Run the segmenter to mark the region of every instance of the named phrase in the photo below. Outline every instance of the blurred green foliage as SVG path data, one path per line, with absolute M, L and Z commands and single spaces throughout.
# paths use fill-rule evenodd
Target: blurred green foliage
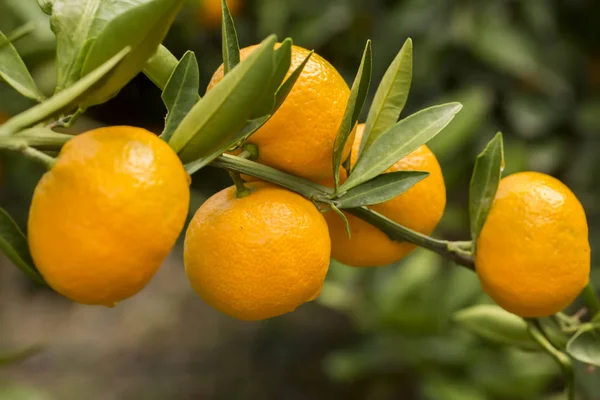
M 407 36 L 414 42 L 414 79 L 404 116 L 424 107 L 448 101 L 459 101 L 465 106 L 457 118 L 430 144 L 442 163 L 449 199 L 445 216 L 437 232 L 442 238 L 468 239 L 468 184 L 475 157 L 497 130 L 505 133 L 506 174 L 522 170 L 535 170 L 555 175 L 569 185 L 583 203 L 588 216 L 595 282 L 599 287 L 600 213 L 600 157 L 595 153 L 600 150 L 600 3 L 596 0 L 549 1 L 405 0 L 248 0 L 235 18 L 241 46 L 253 45 L 271 33 L 293 37 L 295 44 L 314 49 L 330 61 L 351 84 L 367 38 L 373 39 L 373 80 L 378 82 Z M 558 369 L 547 355 L 511 349 L 479 339 L 454 325 L 451 314 L 472 304 L 489 303 L 473 273 L 456 267 L 432 254 L 420 250 L 398 265 L 375 269 L 352 269 L 334 262 L 318 303 L 346 315 L 359 335 L 352 344 L 331 351 L 321 366 L 330 379 L 341 384 L 366 384 L 367 399 L 413 398 L 437 400 L 524 399 L 552 399 L 560 385 Z M 15 43 L 43 92 L 51 93 L 55 84 L 53 53 L 55 43 L 46 18 L 33 1 L 5 0 L 0 4 L 0 30 L 7 34 L 30 20 L 39 23 L 35 33 Z M 161 132 L 165 111 L 157 88 L 140 76 L 113 101 L 90 110 L 89 117 L 106 124 L 136 124 Z M 200 65 L 201 89 L 205 87 L 221 59 L 219 28 L 204 28 L 196 17 L 196 5 L 191 0 L 165 42 L 177 56 L 194 49 Z M 29 197 L 41 170 L 18 157 L 2 154 L 3 182 L 0 191 L 1 203 L 24 225 Z M 207 168 L 195 179 L 193 205 L 198 206 L 208 195 L 228 184 L 227 175 Z M 584 400 L 595 400 L 600 392 L 600 372 L 591 373 L 578 363 L 577 371 Z M 32 103 L 0 83 L 0 111 L 13 115 Z M 84 120 L 80 128 L 97 122 Z M 372 84 L 369 103 L 377 85 Z M 11 394 L 20 389 L 4 389 Z

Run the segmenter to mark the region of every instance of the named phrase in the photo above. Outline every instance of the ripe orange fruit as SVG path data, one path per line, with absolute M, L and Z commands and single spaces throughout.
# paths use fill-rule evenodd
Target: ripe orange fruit
M 213 29 L 221 26 L 222 20 L 222 7 L 221 0 L 200 0 L 199 5 L 196 11 L 196 18 L 202 25 L 208 28 Z M 243 4 L 241 0 L 227 0 L 227 5 L 232 16 L 236 16 L 239 12 Z
M 389 168 L 386 172 L 405 170 L 412 170 L 429 172 L 429 176 L 399 196 L 386 202 L 371 206 L 373 210 L 380 213 L 398 223 L 423 234 L 430 234 L 434 229 L 443 215 L 446 202 L 446 193 L 444 180 L 440 166 L 435 156 L 427 146 L 423 145 Z M 347 233 L 344 221 L 331 210 L 324 214 L 328 224 L 332 243 L 332 258 L 350 266 L 369 267 L 387 265 L 398 261 L 414 250 L 417 246 L 404 242 L 398 242 L 391 239 L 383 232 L 374 226 L 352 215 L 345 213 L 351 228 L 351 238 Z M 362 123 L 358 128 L 351 158 L 351 166 L 355 164 L 364 127 Z
M 335 139 L 344 114 L 350 91 L 346 83 L 334 67 L 317 54 L 313 54 L 285 101 L 269 121 L 249 138 L 248 142 L 258 145 L 260 162 L 292 174 L 316 181 L 326 179 L 332 175 L 332 156 Z M 292 46 L 292 61 L 289 73 L 299 66 L 309 53 L 306 49 L 296 46 Z M 223 66 L 221 66 L 212 77 L 208 91 L 223 79 Z M 251 46 L 241 50 L 241 59 L 246 58 L 257 46 Z M 344 160 L 350 152 L 353 135 L 345 148 Z
M 235 187 L 227 188 L 209 198 L 199 209 L 191 222 L 186 234 L 184 249 L 184 262 L 187 274 L 193 288 L 208 304 L 233 317 L 244 320 L 262 320 L 292 311 L 302 304 L 315 298 L 319 295 L 329 265 L 330 242 L 326 224 L 321 214 L 310 201 L 291 191 L 263 182 L 257 182 L 246 185 L 252 192 L 247 197 L 237 198 Z
M 140 128 L 123 126 L 96 129 L 80 135 L 67 142 L 60 153 L 54 167 L 43 176 L 35 189 L 28 222 L 28 241 L 35 264 L 49 285 L 59 293 L 79 303 L 110 306 L 137 293 L 148 283 L 172 248 L 184 225 L 189 203 L 189 178 L 176 154 L 168 145 L 152 133 Z
M 484 290 L 496 303 L 508 311 L 523 317 L 543 317 L 557 313 L 569 305 L 588 283 L 590 271 L 590 252 L 587 223 L 584 209 L 574 194 L 562 183 L 553 177 L 535 172 L 521 172 L 502 179 L 490 212 L 478 239 L 476 249 L 476 269 Z

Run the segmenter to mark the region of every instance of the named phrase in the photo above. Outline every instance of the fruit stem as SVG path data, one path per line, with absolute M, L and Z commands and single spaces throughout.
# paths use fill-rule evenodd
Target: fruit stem
M 586 305 L 593 317 L 600 315 L 600 301 L 591 283 L 588 284 L 583 290 L 581 295 Z
M 546 352 L 552 356 L 559 365 L 563 373 L 564 378 L 566 382 L 566 388 L 568 395 L 568 400 L 575 400 L 575 394 L 574 373 L 572 363 L 569 356 L 554 347 L 544 333 L 544 332 L 538 319 L 526 319 L 528 326 L 528 331 L 532 337 Z
M 236 197 L 238 198 L 242 198 L 247 196 L 252 192 L 249 188 L 245 186 L 244 181 L 238 172 L 229 171 L 229 173 L 235 185 L 236 189 Z
M 474 270 L 475 268 L 472 254 L 462 248 L 464 242 L 457 242 L 458 245 L 454 242 L 436 239 L 412 230 L 399 224 L 376 212 L 366 207 L 353 208 L 346 209 L 346 211 L 368 222 L 377 227 L 384 232 L 391 238 L 398 241 L 406 241 L 435 252 L 469 269 Z
M 316 184 L 305 179 L 294 176 L 265 165 L 228 154 L 223 154 L 212 162 L 210 165 L 214 167 L 225 169 L 253 176 L 289 189 L 302 195 L 310 200 L 330 204 L 329 196 L 332 194 L 332 189 Z

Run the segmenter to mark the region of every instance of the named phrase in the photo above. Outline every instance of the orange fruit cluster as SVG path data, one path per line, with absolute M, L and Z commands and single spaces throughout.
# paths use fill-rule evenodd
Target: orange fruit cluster
M 29 243 L 34 262 L 49 285 L 63 295 L 79 303 L 112 306 L 138 292 L 148 283 L 180 236 L 188 212 L 190 179 L 175 152 L 151 132 L 132 127 L 108 127 L 87 132 L 67 142 L 52 169 L 44 175 L 35 190 L 28 223 Z M 312 202 L 289 190 L 264 182 L 253 182 L 242 193 L 230 186 L 209 198 L 196 212 L 184 237 L 184 267 L 192 287 L 210 306 L 241 320 L 260 320 L 282 315 L 319 296 L 331 258 L 354 267 L 375 267 L 399 262 L 416 248 L 412 243 L 394 241 L 376 227 L 346 212 L 350 236 L 344 219 L 332 211 L 321 212 Z M 502 179 L 487 219 L 476 242 L 474 259 L 482 287 L 502 308 L 524 317 L 543 317 L 567 308 L 589 281 L 590 253 L 586 215 L 577 198 L 565 185 L 548 175 L 525 171 Z M 258 147 L 258 162 L 324 185 L 333 186 L 332 157 L 334 144 L 351 91 L 333 66 L 314 53 L 285 101 L 269 121 L 247 140 Z M 369 207 L 401 225 L 425 235 L 431 234 L 441 219 L 446 205 L 446 188 L 438 159 L 424 144 L 385 171 L 427 171 L 429 175 L 400 196 Z M 350 155 L 350 170 L 355 165 L 365 126 L 360 124 L 352 134 L 344 151 L 344 160 Z M 307 50 L 294 45 L 290 73 L 310 54 Z M 214 73 L 208 91 L 223 78 L 222 66 Z M 254 45 L 241 51 L 242 59 L 253 51 Z M 342 182 L 346 179 L 346 169 L 339 170 Z

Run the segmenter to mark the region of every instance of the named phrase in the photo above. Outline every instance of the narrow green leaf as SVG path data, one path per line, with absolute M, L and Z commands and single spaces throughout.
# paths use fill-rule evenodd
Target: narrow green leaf
M 81 69 L 93 38 L 97 37 L 107 24 L 116 17 L 132 8 L 148 2 L 148 0 L 111 0 L 110 2 L 101 0 L 56 0 L 51 2 L 45 1 L 37 1 L 45 12 L 51 11 L 50 23 L 57 40 L 57 50 L 56 54 L 57 66 L 57 82 L 56 93 L 74 84 L 81 76 Z M 121 49 L 128 44 L 124 43 L 118 48 Z
M 80 106 L 84 108 L 102 103 L 113 97 L 146 66 L 148 59 L 155 54 L 185 0 L 153 0 L 132 8 L 110 21 L 94 41 L 89 50 L 81 71 L 83 76 L 101 65 L 125 46 L 130 46 L 132 51 L 115 70 L 110 73 L 105 82 L 87 97 Z M 132 29 L 133 25 L 137 29 Z
M 257 103 L 259 105 L 253 115 L 253 117 L 257 117 L 268 114 L 274 114 L 275 110 L 277 93 L 291 65 L 292 41 L 291 39 L 287 38 L 281 44 L 274 54 L 274 73 L 269 83 L 263 92 L 263 95 L 257 98 Z
M 412 78 L 412 41 L 409 37 L 405 42 L 401 49 L 385 73 L 375 95 L 367 118 L 358 156 L 381 134 L 385 132 L 396 123 L 406 103 L 410 89 Z
M 119 65 L 119 64 L 131 50 L 130 47 L 127 47 L 98 68 L 67 89 L 57 94 L 43 102 L 10 119 L 4 124 L 0 126 L 0 136 L 21 131 L 73 107 L 82 96 L 104 78 L 108 73 Z
M 206 166 L 219 156 L 229 149 L 230 149 L 238 144 L 242 143 L 261 127 L 270 119 L 271 115 L 267 115 L 253 120 L 248 121 L 246 124 L 238 133 L 222 146 L 216 149 L 211 153 L 201 157 L 186 165 L 186 171 L 191 175 Z
M 36 268 L 31 257 L 26 237 L 14 221 L 4 209 L 0 208 L 0 249 L 11 261 L 11 262 L 30 278 L 40 284 L 45 284 L 44 280 L 39 273 Z
M 278 110 L 285 100 L 293 88 L 293 87 L 303 71 L 310 58 L 314 53 L 314 51 L 311 51 L 298 67 L 292 72 L 289 76 L 281 85 L 278 89 L 275 95 L 275 103 L 273 113 Z
M 336 191 L 339 186 L 339 167 L 344 160 L 342 160 L 344 148 L 349 137 L 357 122 L 369 89 L 371 79 L 372 61 L 372 53 L 371 42 L 369 39 L 366 44 L 360 66 L 352 86 L 350 96 L 347 104 L 345 113 L 339 128 L 334 145 L 333 160 L 333 170 L 335 187 Z
M 183 120 L 173 135 L 169 143 L 186 163 L 211 155 L 216 151 L 231 143 L 232 139 L 236 137 L 253 115 L 256 101 L 256 94 L 262 92 L 273 76 L 273 64 L 275 36 L 270 36 L 251 54 L 229 73 L 197 103 Z
M 439 133 L 454 117 L 460 110 L 462 106 L 458 103 L 448 103 L 443 105 L 435 106 L 420 111 L 402 120 L 386 131 L 379 135 L 363 153 L 345 183 L 341 186 L 341 190 L 348 190 L 360 184 L 369 180 L 382 173 L 398 161 L 406 156 Z
M 222 0 L 222 49 L 224 72 L 226 74 L 238 64 L 240 63 L 240 51 L 238 38 L 233 18 L 229 10 L 226 0 Z
M 477 305 L 460 311 L 454 314 L 453 318 L 456 323 L 473 333 L 485 339 L 498 343 L 512 345 L 525 349 L 534 350 L 539 350 L 540 348 L 536 341 L 532 338 L 528 332 L 527 324 L 525 320 L 494 305 L 486 305 Z
M 163 101 L 168 111 L 164 130 L 161 136 L 164 140 L 168 142 L 173 133 L 198 100 L 199 82 L 199 69 L 196 57 L 193 51 L 188 51 L 184 55 L 171 76 L 162 94 Z
M 352 208 L 382 203 L 400 195 L 428 176 L 429 172 L 413 171 L 398 171 L 383 174 L 350 190 L 335 202 L 341 208 Z
M 14 46 L 4 34 L 0 31 L 0 79 L 3 80 L 20 93 L 25 96 L 32 99 L 41 101 L 44 97 L 39 90 L 36 85 L 26 66 Z
M 574 335 L 569 341 L 566 348 L 568 354 L 575 359 L 586 364 L 595 366 L 596 367 L 600 367 L 600 324 L 596 324 L 595 326 L 583 328 Z
M 475 165 L 470 185 L 469 204 L 470 223 L 472 240 L 475 245 L 480 232 L 484 224 L 494 199 L 502 173 L 503 155 L 503 142 L 501 133 L 497 133 L 493 139 L 488 144 L 481 154 L 476 158 Z
M 164 90 L 173 72 L 180 61 L 164 46 L 160 45 L 155 53 L 147 62 L 142 71 L 159 89 Z

